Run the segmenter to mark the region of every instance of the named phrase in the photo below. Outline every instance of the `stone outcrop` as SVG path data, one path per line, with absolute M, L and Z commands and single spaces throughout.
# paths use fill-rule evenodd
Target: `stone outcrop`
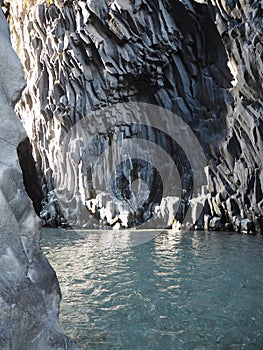
M 190 208 L 197 219 L 201 208 L 205 208 L 195 226 L 217 229 L 262 230 L 263 201 L 262 196 L 262 48 L 262 5 L 260 1 L 244 0 L 213 0 L 207 1 L 173 0 L 57 1 L 36 1 L 33 7 L 25 9 L 24 2 L 12 1 L 10 9 L 13 43 L 25 69 L 27 85 L 17 109 L 33 147 L 33 153 L 42 182 L 42 220 L 49 225 L 69 225 L 81 227 L 110 225 L 117 227 L 138 225 L 164 213 L 169 217 L 168 224 L 183 220 L 185 209 Z M 179 158 L 166 168 L 165 173 L 171 173 L 174 163 L 179 167 L 182 189 L 181 195 L 170 195 L 163 196 L 161 179 L 160 168 L 154 166 L 149 148 L 154 143 L 170 156 L 178 153 L 178 145 L 172 144 L 179 134 L 176 119 L 160 116 L 161 123 L 169 125 L 164 134 L 159 133 L 159 124 L 153 128 L 152 113 L 144 113 L 138 103 L 160 106 L 180 117 L 198 138 L 202 152 L 192 149 L 197 159 L 204 155 L 207 182 L 194 197 L 190 186 L 201 176 L 198 169 Z M 138 139 L 148 141 L 147 157 L 138 162 L 139 156 L 130 155 L 131 149 L 114 150 L 112 143 L 124 144 L 131 139 L 141 155 L 146 145 L 138 145 Z M 115 159 L 114 172 L 105 171 L 110 159 Z M 106 158 L 96 169 L 96 162 L 104 151 Z M 138 179 L 137 189 L 132 190 L 132 183 Z M 143 116 L 145 128 L 138 126 Z M 193 138 L 186 132 L 187 143 Z M 100 180 L 105 175 L 107 180 Z
M 26 136 L 20 120 L 14 112 L 14 105 L 18 100 L 25 85 L 25 81 L 21 64 L 11 45 L 8 26 L 4 15 L 0 7 L 0 146 L 0 278 L 0 346 L 1 350 L 22 349 L 32 350 L 43 349 L 77 349 L 73 342 L 64 335 L 58 321 L 58 317 L 60 297 L 60 290 L 55 273 L 42 253 L 39 246 L 39 237 L 41 230 L 41 222 L 34 212 L 31 202 L 26 193 L 23 183 L 22 173 L 18 163 L 17 146 Z

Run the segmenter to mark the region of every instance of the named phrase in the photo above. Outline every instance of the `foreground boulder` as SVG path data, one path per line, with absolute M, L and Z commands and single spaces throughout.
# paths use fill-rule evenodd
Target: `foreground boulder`
M 41 229 L 41 223 L 34 212 L 32 204 L 26 193 L 23 183 L 22 173 L 19 167 L 17 152 L 17 146 L 25 137 L 25 133 L 21 123 L 13 109 L 25 85 L 22 67 L 16 55 L 11 46 L 8 26 L 4 14 L 0 8 L 0 148 L 0 311 L 0 350 L 34 350 L 69 349 L 78 349 L 76 345 L 64 334 L 58 322 L 59 304 L 61 298 L 59 285 L 54 271 L 41 251 L 39 245 L 39 241 Z

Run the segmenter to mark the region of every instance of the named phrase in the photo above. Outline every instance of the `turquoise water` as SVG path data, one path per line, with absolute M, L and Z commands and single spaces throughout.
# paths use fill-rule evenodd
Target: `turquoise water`
M 60 282 L 63 298 L 61 305 L 61 320 L 67 334 L 76 339 L 82 349 L 150 350 L 209 349 L 263 349 L 263 237 L 224 233 L 191 232 L 187 233 L 164 232 L 149 242 L 138 246 L 118 249 L 97 244 L 77 234 L 60 230 L 46 230 L 43 235 L 42 248 L 56 271 Z

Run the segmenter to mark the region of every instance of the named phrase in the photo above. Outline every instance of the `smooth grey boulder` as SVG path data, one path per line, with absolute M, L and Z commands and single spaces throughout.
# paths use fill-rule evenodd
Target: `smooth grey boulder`
M 39 241 L 41 230 L 41 223 L 34 211 L 31 201 L 28 197 L 24 187 L 22 173 L 18 163 L 17 146 L 26 136 L 21 122 L 14 111 L 14 105 L 18 100 L 25 85 L 24 76 L 21 63 L 11 45 L 8 25 L 0 7 L 0 147 L 0 311 L 0 350 L 40 350 L 63 349 L 78 349 L 74 342 L 65 335 L 58 322 L 59 306 L 61 295 L 56 275 L 46 258 L 42 253 L 39 246 Z
M 245 0 L 236 1 L 218 0 L 196 1 L 181 0 L 131 1 L 90 0 L 92 1 L 56 1 L 51 5 L 38 0 L 31 10 L 25 11 L 18 1 L 12 1 L 10 10 L 13 41 L 26 72 L 28 83 L 18 107 L 18 112 L 27 131 L 42 181 L 44 199 L 42 217 L 45 224 L 52 226 L 67 223 L 75 227 L 136 226 L 150 219 L 158 210 L 177 222 L 181 220 L 187 208 L 193 208 L 194 216 L 199 206 L 204 206 L 203 216 L 220 218 L 222 224 L 230 228 L 235 216 L 253 221 L 258 231 L 262 230 L 263 198 L 262 152 L 263 148 L 262 135 L 262 2 Z M 147 149 L 148 163 L 142 160 L 139 165 L 125 150 L 112 152 L 96 171 L 89 165 L 89 159 L 99 159 L 101 149 L 113 148 L 111 143 L 131 140 L 138 144 L 138 134 L 145 136 L 149 144 L 158 144 L 168 155 L 177 152 L 171 140 L 179 129 L 174 119 L 169 121 L 169 139 L 156 131 L 148 131 L 129 125 L 129 113 L 137 122 L 141 120 L 140 111 L 135 108 L 126 108 L 125 112 L 114 105 L 141 102 L 160 106 L 174 113 L 183 120 L 198 138 L 206 164 L 206 189 L 200 187 L 200 195 L 191 199 L 191 175 L 198 179 L 204 169 L 189 168 L 181 161 L 177 162 L 182 182 L 182 195 L 179 212 L 174 211 L 179 198 L 168 194 L 162 202 L 162 185 L 152 161 L 155 153 L 144 146 L 135 146 L 142 152 Z M 115 128 L 107 129 L 108 122 L 114 123 L 122 113 L 123 120 Z M 132 191 L 132 180 L 142 180 L 137 192 Z M 108 189 L 101 190 L 101 180 L 105 175 L 109 184 Z M 116 163 L 114 174 L 105 168 L 110 164 L 109 158 Z M 172 173 L 172 164 L 164 163 L 165 173 Z M 85 127 L 77 128 L 83 118 L 89 121 Z M 151 116 L 147 116 L 146 124 L 152 126 Z M 96 113 L 110 106 L 110 112 Z M 185 137 L 186 142 L 191 142 L 190 132 Z M 140 207 L 133 204 L 140 202 L 143 197 L 144 201 Z M 160 117 L 160 123 L 166 123 L 165 118 Z M 200 157 L 194 146 L 192 152 Z M 83 148 L 87 155 L 83 160 Z M 85 133 L 87 127 L 89 138 Z M 89 140 L 93 146 L 89 148 Z M 202 217 L 198 222 L 204 222 Z

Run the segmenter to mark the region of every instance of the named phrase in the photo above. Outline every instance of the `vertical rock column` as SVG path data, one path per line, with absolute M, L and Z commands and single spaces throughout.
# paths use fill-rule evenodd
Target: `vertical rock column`
M 48 225 L 60 224 L 60 217 L 64 216 L 73 227 L 92 227 L 90 217 L 91 209 L 82 198 L 80 178 L 85 174 L 77 162 L 82 156 L 80 149 L 85 131 L 74 127 L 83 119 L 87 119 L 92 137 L 107 124 L 107 119 L 95 114 L 103 108 L 131 102 L 151 103 L 162 107 L 176 114 L 189 125 L 198 137 L 208 158 L 216 161 L 219 141 L 225 137 L 226 99 L 230 76 L 224 47 L 209 14 L 207 5 L 192 4 L 188 1 L 133 1 L 56 1 L 52 2 L 38 1 L 26 13 L 20 1 L 13 0 L 11 4 L 12 35 L 15 48 L 24 66 L 28 83 L 17 109 L 29 136 L 43 182 L 46 199 L 42 216 Z M 94 225 L 104 225 L 105 211 L 114 201 L 105 194 L 102 205 L 99 198 L 87 197 L 88 201 L 95 199 L 95 214 L 98 219 Z M 130 129 L 124 113 L 120 111 L 124 118 L 122 129 L 111 130 L 112 137 L 136 139 L 136 131 Z M 174 119 L 167 123 L 160 117 L 160 123 L 169 124 L 169 133 L 175 136 L 178 129 Z M 106 225 L 116 220 L 123 222 L 117 210 L 110 209 L 114 217 L 106 220 Z M 168 140 L 161 140 L 161 144 L 166 152 L 172 146 Z M 66 145 L 62 143 L 70 132 L 72 138 Z M 111 144 L 110 135 L 105 135 L 105 143 Z M 153 143 L 158 137 L 152 133 L 149 138 Z M 61 198 L 56 198 L 59 188 L 63 188 Z M 133 110 L 136 120 L 141 120 L 140 114 Z M 149 174 L 143 179 L 150 183 L 150 172 L 144 169 Z M 150 116 L 144 124 L 151 125 L 152 120 Z M 114 113 L 109 113 L 109 119 L 114 120 Z M 95 178 L 99 179 L 100 174 L 94 174 Z M 94 147 L 93 156 L 98 152 Z M 166 173 L 172 173 L 170 167 Z
M 75 344 L 64 335 L 58 322 L 58 316 L 60 296 L 60 290 L 55 273 L 42 253 L 39 246 L 40 221 L 35 214 L 31 203 L 25 191 L 21 171 L 19 167 L 17 153 L 17 145 L 26 137 L 21 123 L 13 109 L 20 96 L 25 84 L 22 67 L 10 43 L 8 24 L 3 13 L 0 8 L 0 145 L 0 311 L 0 350 L 31 349 L 76 349 Z
M 262 44 L 263 18 L 263 6 L 262 1 L 246 0 L 235 1 L 229 0 L 211 0 L 210 5 L 211 12 L 214 16 L 215 22 L 228 55 L 228 64 L 233 76 L 232 85 L 230 92 L 233 97 L 233 101 L 227 117 L 227 135 L 225 141 L 220 144 L 221 152 L 220 162 L 217 168 L 211 169 L 210 191 L 215 198 L 210 201 L 213 212 L 223 212 L 227 219 L 232 221 L 237 229 L 248 231 L 252 230 L 255 222 L 257 230 L 263 232 L 263 114 L 263 48 Z M 216 198 L 216 192 L 220 194 Z
M 72 226 L 89 227 L 90 208 L 81 196 L 82 185 L 79 180 L 84 172 L 79 165 L 82 131 L 72 128 L 88 115 L 90 128 L 95 133 L 106 124 L 104 119 L 90 114 L 117 103 L 142 102 L 155 104 L 175 113 L 191 127 L 203 148 L 207 161 L 208 192 L 206 197 L 205 212 L 205 227 L 215 229 L 234 228 L 249 232 L 255 229 L 253 222 L 262 230 L 262 80 L 262 2 L 255 0 L 197 0 L 157 0 L 131 1 L 125 0 L 55 1 L 35 1 L 33 6 L 25 11 L 24 2 L 12 0 L 11 7 L 12 32 L 16 50 L 24 67 L 28 82 L 17 110 L 27 131 L 43 182 L 45 200 L 42 218 L 48 225 L 60 225 L 63 215 Z M 113 201 L 111 197 L 106 204 L 96 205 L 94 212 L 102 223 L 104 208 Z M 171 120 L 169 127 L 170 135 L 176 135 L 177 124 Z M 123 129 L 118 133 L 133 139 L 135 135 Z M 72 142 L 62 143 L 70 132 L 72 136 Z M 56 195 L 61 186 L 63 188 L 61 201 Z M 110 136 L 105 134 L 105 143 L 110 144 Z M 128 127 L 127 123 L 123 119 L 123 126 Z M 170 147 L 169 142 L 165 140 L 166 147 Z M 200 228 L 204 221 L 200 219 Z M 150 117 L 147 124 L 151 125 Z

